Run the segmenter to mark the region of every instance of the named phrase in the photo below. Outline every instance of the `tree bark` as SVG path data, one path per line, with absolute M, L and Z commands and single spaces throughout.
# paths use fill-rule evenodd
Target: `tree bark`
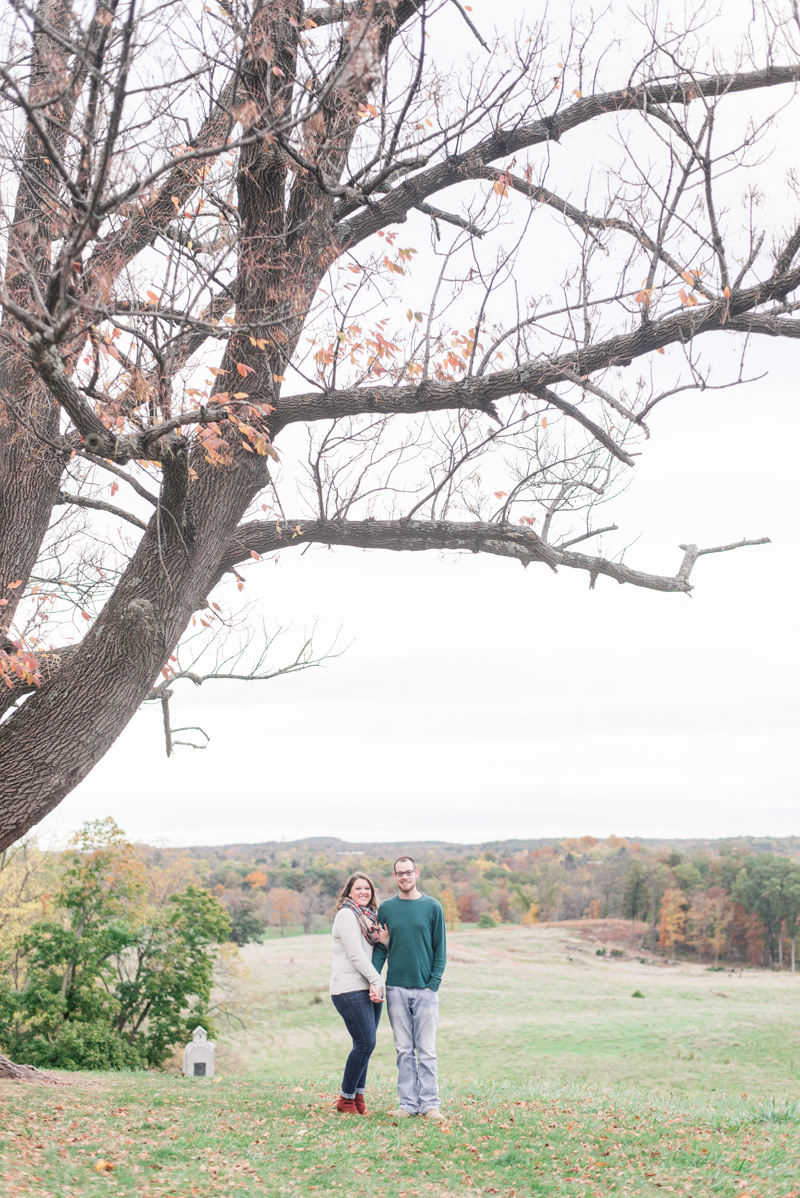
M 51 679 L 0 728 L 0 849 L 6 847 L 46 815 L 83 779 L 117 739 L 147 695 L 195 610 L 206 606 L 208 592 L 219 577 L 219 561 L 259 481 L 264 459 L 242 461 L 235 469 L 219 472 L 199 460 L 194 463 L 198 475 L 179 526 L 175 514 L 163 505 L 156 511 L 120 582 L 92 628 Z M 102 704 L 87 702 L 87 694 L 103 693 Z
M 20 1065 L 16 1064 L 0 1053 L 0 1079 L 4 1079 L 31 1082 L 45 1084 L 58 1085 L 58 1080 L 42 1072 L 32 1065 Z

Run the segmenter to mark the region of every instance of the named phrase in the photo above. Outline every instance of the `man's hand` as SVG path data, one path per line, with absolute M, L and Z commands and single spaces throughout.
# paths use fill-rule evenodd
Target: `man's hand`
M 378 936 L 379 942 L 383 945 L 388 944 L 390 936 L 388 928 L 385 924 L 380 926 Z
M 376 983 L 371 983 L 369 990 L 369 998 L 375 1003 L 381 1003 L 384 1001 L 383 996 L 383 985 Z

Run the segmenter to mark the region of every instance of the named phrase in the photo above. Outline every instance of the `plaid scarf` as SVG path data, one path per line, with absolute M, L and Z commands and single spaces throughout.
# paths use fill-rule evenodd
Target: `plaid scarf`
M 368 942 L 373 945 L 377 944 L 379 940 L 380 928 L 377 909 L 373 906 L 361 907 L 350 898 L 346 897 L 342 905 L 342 909 L 349 909 L 354 912 L 364 935 Z

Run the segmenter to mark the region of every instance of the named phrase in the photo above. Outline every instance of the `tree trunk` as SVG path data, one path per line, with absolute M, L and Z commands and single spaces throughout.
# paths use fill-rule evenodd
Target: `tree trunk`
M 206 606 L 206 597 L 220 577 L 219 562 L 235 528 L 258 483 L 253 474 L 259 470 L 262 459 L 238 463 L 234 469 L 218 470 L 194 459 L 198 479 L 191 486 L 185 512 L 178 528 L 169 502 L 161 503 L 114 593 L 87 634 L 50 680 L 0 727 L 0 851 L 47 815 L 88 773 L 113 744 L 143 702 L 159 672 L 196 610 Z M 95 695 L 98 701 L 87 702 L 87 695 Z
M 6 1079 L 54 1085 L 58 1084 L 57 1080 L 40 1071 L 36 1067 L 28 1065 L 17 1065 L 5 1056 L 0 1055 L 0 1079 Z

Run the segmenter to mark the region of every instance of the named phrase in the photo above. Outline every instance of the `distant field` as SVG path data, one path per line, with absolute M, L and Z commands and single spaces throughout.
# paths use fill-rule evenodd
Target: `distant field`
M 791 1097 L 800 1093 L 800 976 L 763 971 L 711 972 L 704 966 L 597 957 L 598 946 L 627 950 L 618 925 L 594 925 L 517 927 L 453 932 L 449 938 L 449 962 L 441 992 L 440 1067 L 446 1091 L 447 1078 L 638 1086 L 651 1091 L 726 1090 L 737 1095 Z M 249 976 L 240 986 L 247 1029 L 222 1036 L 217 1054 L 223 1071 L 282 1076 L 336 1071 L 346 1055 L 348 1040 L 328 995 L 330 941 L 324 934 L 271 940 L 242 950 Z M 375 1078 L 392 1079 L 394 1068 L 390 1029 L 384 1015 L 373 1065 Z M 631 998 L 637 988 L 645 998 Z

